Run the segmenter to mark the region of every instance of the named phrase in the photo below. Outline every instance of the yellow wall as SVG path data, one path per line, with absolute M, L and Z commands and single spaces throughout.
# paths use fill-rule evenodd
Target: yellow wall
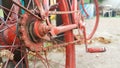
M 3 17 L 3 12 L 1 8 L 0 11 L 0 16 Z

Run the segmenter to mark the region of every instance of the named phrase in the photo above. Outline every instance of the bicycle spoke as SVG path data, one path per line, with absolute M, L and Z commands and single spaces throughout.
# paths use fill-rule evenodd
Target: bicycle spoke
M 20 61 L 16 64 L 15 68 L 19 67 L 18 66 L 23 60 L 26 56 L 26 54 L 25 54 Z

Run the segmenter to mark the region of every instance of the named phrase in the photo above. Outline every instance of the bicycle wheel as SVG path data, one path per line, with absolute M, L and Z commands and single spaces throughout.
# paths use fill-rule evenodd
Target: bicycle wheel
M 0 40 L 1 44 L 0 42 L 1 46 L 0 44 L 1 48 L 1 54 L 4 53 L 6 53 L 2 56 L 6 57 L 7 60 L 3 59 L 5 58 L 2 59 L 6 61 L 2 62 L 4 63 L 3 66 L 5 68 L 15 68 L 13 67 L 22 68 L 28 68 L 28 64 L 27 55 L 26 56 L 27 52 L 26 49 L 20 41 L 21 41 L 18 36 L 19 36 L 19 34 L 18 30 L 19 26 L 18 21 L 21 16 L 19 15 L 21 15 L 21 11 L 20 7 L 19 7 L 14 4 L 13 4 L 12 0 L 8 0 L 10 1 L 6 0 L 2 0 L 2 5 L 0 5 L 0 6 L 2 9 L 4 14 L 4 18 L 0 18 L 1 25 L 0 26 Z M 18 3 L 19 4 L 20 4 L 20 0 L 13 0 L 14 1 Z M 11 55 L 12 57 L 10 60 Z M 28 8 L 30 7 L 28 6 L 27 6 Z M 24 4 L 27 5 L 29 4 Z
M 93 3 L 90 4 L 84 4 L 84 0 L 81 0 L 81 4 L 80 5 L 82 5 L 82 8 L 80 8 L 82 14 L 83 13 L 82 18 L 83 18 L 82 23 L 85 28 L 85 32 L 86 32 L 86 38 L 87 38 L 87 40 L 90 40 L 93 36 L 95 34 L 96 31 L 99 23 L 99 8 L 98 8 L 98 3 L 97 0 L 93 0 Z M 86 16 L 86 18 L 92 18 L 92 19 L 84 19 L 84 16 Z M 94 17 L 95 16 L 95 18 L 92 18 L 92 16 Z M 89 14 L 92 14 L 92 15 L 89 15 Z M 88 13 L 90 13 L 88 14 Z M 81 10 L 82 9 L 82 10 Z M 90 10 L 90 11 L 89 10 Z M 84 12 L 84 13 L 83 12 Z M 95 14 L 94 14 L 95 13 Z

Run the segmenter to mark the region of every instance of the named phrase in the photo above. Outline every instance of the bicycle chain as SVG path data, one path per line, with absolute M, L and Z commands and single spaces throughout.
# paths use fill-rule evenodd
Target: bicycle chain
M 76 13 L 80 13 L 80 10 L 76 10 L 78 11 L 51 11 L 47 12 L 51 15 L 62 14 L 69 14 Z
M 54 49 L 61 47 L 65 47 L 69 45 L 70 44 L 74 44 L 81 41 L 82 40 L 75 40 L 75 41 L 63 43 L 62 44 L 58 44 L 51 46 L 43 48 L 42 47 L 43 51 L 46 51 Z

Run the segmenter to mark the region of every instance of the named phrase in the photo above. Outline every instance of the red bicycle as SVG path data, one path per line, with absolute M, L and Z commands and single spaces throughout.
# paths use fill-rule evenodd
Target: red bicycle
M 91 28 L 93 29 L 89 32 L 91 33 L 86 33 L 87 28 L 85 24 L 90 24 L 84 22 L 84 17 L 81 13 L 79 6 L 81 4 L 84 11 L 87 15 L 88 15 L 85 9 L 84 8 L 84 0 L 76 1 L 78 0 L 56 0 L 56 3 L 52 5 L 50 5 L 50 1 L 53 1 L 51 0 L 6 0 L 2 0 L 3 4 L 1 6 L 0 4 L 0 8 L 2 8 L 4 13 L 4 18 L 0 18 L 0 43 L 1 55 L 3 52 L 7 52 L 2 56 L 6 56 L 8 58 L 5 62 L 3 66 L 5 68 L 29 68 L 28 58 L 29 56 L 27 55 L 31 54 L 32 55 L 41 61 L 46 68 L 51 68 L 50 60 L 47 57 L 47 52 L 50 50 L 58 48 L 63 47 L 66 49 L 66 54 L 65 67 L 68 68 L 76 68 L 75 55 L 75 43 L 82 41 L 84 41 L 84 42 L 86 46 L 86 51 L 89 52 L 99 52 L 104 51 L 104 49 L 98 48 L 97 49 L 93 48 L 88 48 L 87 45 L 87 40 L 90 40 L 93 36 L 97 28 L 99 19 L 99 15 L 98 4 L 97 0 L 94 0 L 94 2 L 96 13 L 96 20 L 93 26 Z M 50 16 L 53 15 L 60 15 L 61 19 L 62 22 L 56 22 L 56 24 L 60 23 L 62 25 L 58 26 L 53 26 L 51 19 L 50 21 Z M 72 30 L 77 29 L 80 36 L 83 35 L 83 37 L 82 38 L 76 39 L 74 34 Z M 58 37 L 62 37 L 58 34 L 63 33 L 62 35 L 64 36 L 64 40 L 56 39 Z M 36 62 L 34 59 L 34 68 L 35 68 L 35 64 Z M 55 10 L 58 9 L 57 11 Z

